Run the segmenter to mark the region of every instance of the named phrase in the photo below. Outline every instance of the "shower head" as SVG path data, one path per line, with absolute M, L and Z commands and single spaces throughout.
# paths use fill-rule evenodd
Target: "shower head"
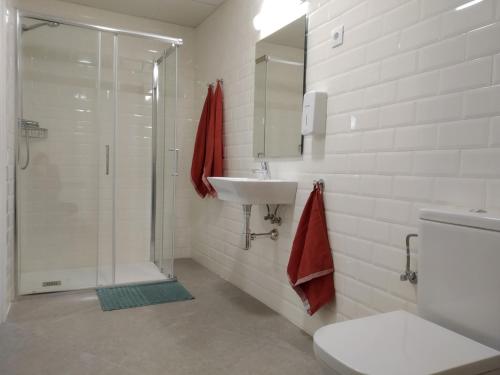
M 47 22 L 42 22 L 38 23 L 28 26 L 24 24 L 22 26 L 22 30 L 23 32 L 28 31 L 44 26 L 54 27 L 58 27 L 60 24 L 61 23 L 50 21 L 45 21 Z

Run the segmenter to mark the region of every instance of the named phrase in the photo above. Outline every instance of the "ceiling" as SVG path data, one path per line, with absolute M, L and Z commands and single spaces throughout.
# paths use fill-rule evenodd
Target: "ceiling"
M 202 23 L 224 0 L 128 0 L 61 0 L 68 2 L 92 7 L 130 15 L 148 18 L 184 26 L 195 27 Z

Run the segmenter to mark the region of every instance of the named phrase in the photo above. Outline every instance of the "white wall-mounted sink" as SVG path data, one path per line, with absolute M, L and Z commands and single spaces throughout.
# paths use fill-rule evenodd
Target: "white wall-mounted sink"
M 263 180 L 247 178 L 215 177 L 207 177 L 210 183 L 216 191 L 218 199 L 243 204 L 293 204 L 295 201 L 295 197 L 298 185 L 296 181 L 278 180 Z

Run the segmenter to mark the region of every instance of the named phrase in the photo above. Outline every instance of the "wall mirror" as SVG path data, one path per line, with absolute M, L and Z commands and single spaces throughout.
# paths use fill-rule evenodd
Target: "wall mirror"
M 257 158 L 295 157 L 302 155 L 301 117 L 303 96 L 305 89 L 305 75 L 307 19 L 305 15 L 256 43 L 255 74 L 254 118 L 253 149 L 253 155 Z

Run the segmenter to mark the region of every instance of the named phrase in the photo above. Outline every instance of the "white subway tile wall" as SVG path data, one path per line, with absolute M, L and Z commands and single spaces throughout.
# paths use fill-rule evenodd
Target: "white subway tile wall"
M 398 279 L 404 264 L 404 236 L 417 230 L 419 208 L 431 205 L 451 205 L 500 209 L 500 119 L 500 72 L 500 1 L 485 0 L 462 10 L 455 10 L 467 0 L 311 0 L 309 16 L 307 89 L 328 91 L 327 135 L 323 141 L 306 137 L 303 160 L 270 160 L 273 177 L 299 180 L 299 187 L 295 207 L 283 207 L 284 224 L 279 228 L 281 236 L 277 243 L 259 238 L 246 253 L 238 247 L 243 215 L 239 206 L 215 201 L 195 201 L 193 212 L 192 252 L 194 258 L 281 313 L 309 333 L 322 324 L 397 309 L 416 310 L 416 289 Z M 254 48 L 260 34 L 252 28 L 252 20 L 267 0 L 228 0 L 196 30 L 196 116 L 200 112 L 205 83 L 217 77 L 224 77 L 225 99 L 225 175 L 247 176 L 257 163 L 252 157 L 253 66 Z M 287 283 L 286 266 L 295 229 L 313 180 L 322 177 L 326 182 L 325 199 L 330 238 L 335 261 L 336 301 L 312 318 L 305 316 L 300 302 Z M 330 47 L 330 31 L 340 25 L 345 25 L 344 45 L 334 49 Z M 252 230 L 270 229 L 270 225 L 262 219 L 263 209 L 253 209 Z

